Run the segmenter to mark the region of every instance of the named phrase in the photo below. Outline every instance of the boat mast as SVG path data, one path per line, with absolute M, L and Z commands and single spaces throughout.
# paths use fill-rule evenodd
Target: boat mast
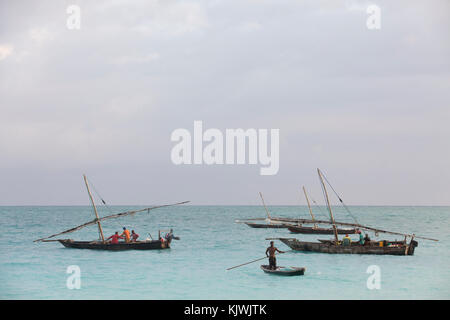
M 315 221 L 315 219 L 313 214 L 312 211 L 307 193 L 305 188 L 303 185 L 303 190 L 308 206 L 310 214 L 312 218 L 312 221 L 316 222 Z M 317 228 L 317 224 L 315 223 L 314 224 L 314 228 Z
M 338 244 L 338 235 L 336 226 L 335 222 L 331 208 L 328 195 L 325 184 L 323 180 L 322 174 L 320 170 L 321 169 L 317 169 L 319 177 L 321 181 L 323 188 L 327 204 L 329 211 L 333 229 L 335 237 L 335 243 Z
M 90 190 L 87 179 L 86 175 L 83 175 L 86 186 L 91 202 L 94 209 L 95 214 L 99 231 L 102 239 L 102 242 L 105 242 L 103 232 L 99 218 L 99 216 Z
M 269 220 L 271 220 L 271 217 L 268 210 L 266 206 L 261 192 L 259 192 L 259 194 L 262 200 L 263 205 L 266 211 L 266 213 L 268 217 Z

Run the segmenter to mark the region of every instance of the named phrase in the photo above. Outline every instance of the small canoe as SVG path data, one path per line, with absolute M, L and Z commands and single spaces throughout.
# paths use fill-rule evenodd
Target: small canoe
M 261 265 L 261 269 L 266 273 L 279 275 L 286 276 L 291 276 L 304 275 L 306 268 L 302 267 L 286 267 L 280 266 L 275 269 L 276 270 L 269 269 L 269 265 Z

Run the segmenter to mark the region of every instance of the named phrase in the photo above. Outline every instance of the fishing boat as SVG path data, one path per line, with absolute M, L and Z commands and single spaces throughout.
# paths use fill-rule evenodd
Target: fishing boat
M 260 265 L 261 269 L 266 273 L 271 274 L 285 276 L 293 276 L 304 275 L 306 268 L 302 267 L 286 267 L 280 266 L 275 269 L 276 270 L 270 269 L 269 265 Z
M 158 240 L 151 240 L 132 242 L 127 243 L 125 242 L 120 242 L 116 244 L 112 244 L 107 242 L 105 243 L 101 241 L 75 241 L 71 239 L 59 239 L 58 241 L 63 245 L 68 248 L 85 249 L 108 250 L 114 251 L 129 250 L 147 250 L 162 249 L 166 249 L 170 248 L 170 240 L 166 241 Z
M 284 223 L 282 223 L 272 220 L 267 219 L 265 220 L 269 222 L 267 223 L 262 223 L 248 222 L 244 222 L 246 225 L 252 228 L 267 228 L 282 229 L 287 228 L 291 225 Z
M 334 230 L 331 228 L 312 227 L 306 226 L 298 226 L 290 225 L 286 228 L 292 233 L 305 234 L 334 234 Z M 353 234 L 357 233 L 358 229 L 339 229 L 338 227 L 337 232 L 339 234 Z
M 330 221 L 315 221 L 319 223 L 328 223 L 332 225 L 334 239 L 330 240 L 318 240 L 318 242 L 308 242 L 293 238 L 269 238 L 266 240 L 279 240 L 292 249 L 292 250 L 306 252 L 314 252 L 334 254 L 364 254 L 387 255 L 400 255 L 402 256 L 413 255 L 418 243 L 414 238 L 418 238 L 435 241 L 439 241 L 435 239 L 416 236 L 415 234 L 407 234 L 383 230 L 362 225 L 358 223 L 347 223 L 335 222 L 323 174 L 319 169 L 317 169 L 330 217 Z M 337 225 L 353 226 L 358 230 L 374 231 L 376 236 L 380 233 L 405 236 L 403 241 L 391 241 L 387 240 L 377 241 L 366 241 L 362 244 L 356 242 L 345 245 L 338 239 L 338 230 Z M 341 203 L 348 209 L 345 205 L 342 200 L 332 188 L 338 197 Z M 409 243 L 406 239 L 410 239 Z M 325 178 L 328 184 L 330 183 Z
M 345 246 L 340 242 L 336 243 L 331 240 L 319 240 L 319 242 L 309 242 L 303 241 L 293 238 L 277 238 L 292 249 L 296 251 L 325 253 L 334 254 L 364 254 L 387 255 L 398 255 L 402 256 L 407 255 L 413 255 L 415 249 L 418 245 L 417 241 L 411 239 L 410 243 L 399 241 L 387 241 L 387 240 L 372 242 L 370 244 L 362 245 L 358 243 L 353 243 L 349 246 Z
M 95 216 L 93 220 L 83 224 L 53 235 L 35 240 L 33 242 L 50 242 L 55 241 L 60 243 L 65 247 L 69 248 L 103 250 L 117 251 L 130 250 L 144 250 L 169 249 L 172 239 L 178 240 L 180 238 L 173 236 L 173 230 L 158 230 L 158 239 L 147 239 L 143 241 L 124 242 L 112 243 L 105 239 L 101 222 L 105 220 L 110 219 L 133 215 L 140 212 L 147 212 L 159 208 L 184 204 L 190 202 L 187 201 L 171 204 L 155 206 L 136 210 L 123 212 L 103 217 L 100 218 L 92 195 L 86 175 L 83 175 L 87 190 Z M 73 232 L 94 224 L 96 224 L 98 228 L 100 239 L 91 241 L 76 241 L 72 239 L 64 239 L 48 240 L 60 235 Z M 162 232 L 166 232 L 164 236 L 162 236 Z M 104 204 L 107 203 L 102 199 L 101 199 Z
M 268 208 L 266 207 L 264 199 L 261 192 L 259 194 L 266 212 L 267 218 L 247 219 L 243 221 L 237 220 L 234 222 L 239 223 L 243 223 L 252 228 L 265 228 L 284 229 L 288 229 L 291 233 L 304 234 L 333 234 L 334 230 L 330 228 L 317 227 L 317 221 L 314 216 L 309 199 L 305 188 L 303 185 L 303 191 L 308 205 L 310 216 L 311 214 L 311 220 L 307 219 L 300 219 L 280 218 L 272 217 L 269 212 Z M 356 234 L 358 229 L 354 228 L 345 228 L 343 229 L 337 229 L 338 234 Z M 266 223 L 261 223 L 250 221 L 251 220 L 265 220 Z M 313 224 L 313 226 L 306 226 L 302 224 Z
M 316 221 L 315 217 L 312 210 L 308 195 L 307 194 L 306 189 L 303 185 L 303 192 L 306 199 L 313 226 L 303 226 L 302 224 L 294 225 L 290 225 L 286 228 L 292 233 L 309 234 L 334 234 L 334 230 L 332 228 L 328 228 L 318 227 Z M 357 233 L 357 229 L 338 229 L 336 230 L 338 234 L 352 234 Z
M 243 221 L 239 220 L 234 221 L 237 223 L 243 223 L 252 228 L 282 229 L 289 227 L 291 224 L 281 221 L 276 220 L 278 219 L 272 219 L 272 218 L 265 204 L 264 199 L 261 192 L 259 192 L 262 202 L 266 212 L 267 218 L 266 218 L 247 219 Z M 265 223 L 252 222 L 256 220 L 263 221 L 267 222 Z

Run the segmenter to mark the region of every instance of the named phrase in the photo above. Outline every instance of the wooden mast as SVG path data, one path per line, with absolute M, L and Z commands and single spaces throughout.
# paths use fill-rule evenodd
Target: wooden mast
M 259 194 L 262 200 L 263 205 L 266 211 L 266 213 L 269 219 L 269 221 L 271 221 L 271 217 L 268 210 L 266 206 L 261 192 L 259 192 Z
M 102 239 L 102 242 L 105 242 L 103 232 L 99 218 L 99 216 L 90 190 L 86 175 L 83 175 L 86 186 L 91 202 L 94 209 L 95 214 L 99 231 Z
M 331 207 L 329 200 L 328 194 L 326 188 L 320 169 L 317 169 L 319 177 L 321 181 L 324 191 L 327 204 L 329 211 L 333 229 L 335 237 L 335 242 L 337 246 L 339 240 L 336 226 L 332 212 Z
M 308 206 L 310 214 L 312 218 L 312 221 L 315 221 L 314 215 L 313 215 L 309 200 L 305 187 L 303 185 L 303 190 Z M 315 222 L 314 224 L 314 228 L 317 228 L 317 224 Z

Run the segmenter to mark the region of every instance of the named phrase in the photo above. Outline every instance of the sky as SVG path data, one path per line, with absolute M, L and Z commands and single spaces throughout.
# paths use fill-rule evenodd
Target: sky
M 347 205 L 450 205 L 450 2 L 446 0 L 416 1 L 270 0 L 239 0 L 184 1 L 180 0 L 40 1 L 2 0 L 0 4 L 0 205 L 89 205 L 82 175 L 86 175 L 104 199 L 111 205 L 144 205 L 190 200 L 192 205 L 260 205 L 258 191 L 263 192 L 267 205 L 306 205 L 300 189 L 304 185 L 315 200 L 324 203 L 316 170 L 320 168 Z M 202 127 L 222 130 L 239 128 L 280 129 L 280 166 L 277 175 L 261 176 L 260 165 L 174 165 L 171 160 L 171 133 L 180 127 L 192 131 L 196 120 L 204 122 Z M 376 4 L 380 9 L 380 29 L 368 29 L 366 7 Z M 80 29 L 68 29 L 66 8 L 76 4 L 80 9 Z

